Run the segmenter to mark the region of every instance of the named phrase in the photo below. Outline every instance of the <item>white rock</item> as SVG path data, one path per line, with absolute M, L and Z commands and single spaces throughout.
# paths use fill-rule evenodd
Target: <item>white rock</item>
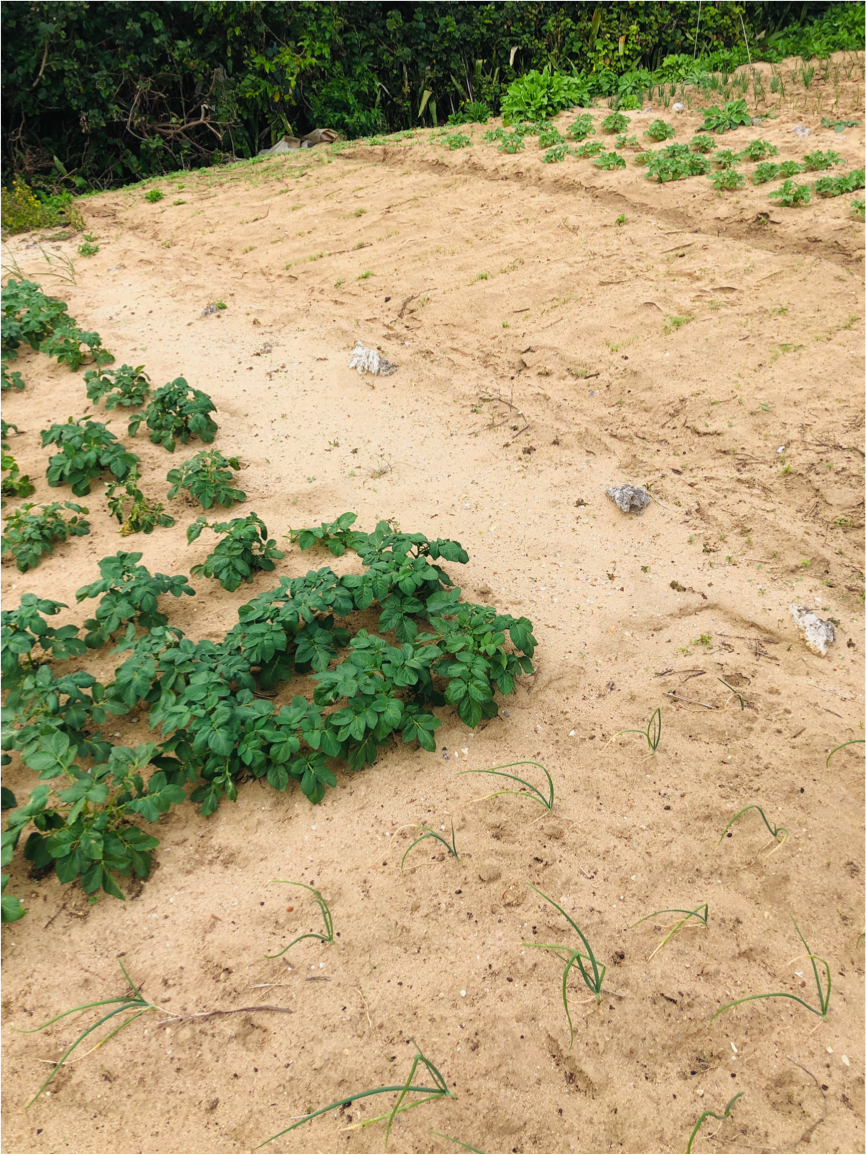
M 826 656 L 829 647 L 835 640 L 835 630 L 832 622 L 820 618 L 811 610 L 807 607 L 791 604 L 790 611 L 795 623 L 802 632 L 807 646 L 812 652 L 821 656 Z
M 369 372 L 375 375 L 390 375 L 396 371 L 397 366 L 380 355 L 377 350 L 368 348 L 358 341 L 349 359 L 348 366 L 357 369 L 360 376 L 365 372 Z
M 672 105 L 672 111 L 675 113 L 680 113 L 684 112 L 684 106 L 681 102 L 677 102 Z

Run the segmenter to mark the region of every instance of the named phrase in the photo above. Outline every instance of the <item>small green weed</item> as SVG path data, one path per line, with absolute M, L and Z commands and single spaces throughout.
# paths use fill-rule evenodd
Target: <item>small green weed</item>
M 467 147 L 472 146 L 472 142 L 471 138 L 464 134 L 460 133 L 452 133 L 444 136 L 442 144 L 450 150 L 455 150 Z
M 325 933 L 310 932 L 300 935 L 279 952 L 273 955 L 265 955 L 269 959 L 281 957 L 295 945 L 304 939 L 312 938 L 325 943 L 334 943 L 334 933 L 333 920 L 330 909 L 326 901 L 319 891 L 308 885 L 301 882 L 275 879 L 266 885 L 270 885 L 276 883 L 304 888 L 314 896 L 315 903 L 319 907 L 324 923 Z
M 834 119 L 823 117 L 820 122 L 822 127 L 832 127 L 836 133 L 842 133 L 846 128 L 858 126 L 861 122 L 858 120 L 852 120 Z
M 626 148 L 640 149 L 642 147 L 635 134 L 628 135 L 624 133 L 617 136 L 615 142 L 615 147 L 619 149 Z
M 144 195 L 144 200 L 151 204 L 159 202 L 165 195 L 160 189 L 152 189 Z
M 79 245 L 77 250 L 79 254 L 84 257 L 89 257 L 98 254 L 100 247 L 95 236 L 89 233 L 85 233 L 82 241 Z

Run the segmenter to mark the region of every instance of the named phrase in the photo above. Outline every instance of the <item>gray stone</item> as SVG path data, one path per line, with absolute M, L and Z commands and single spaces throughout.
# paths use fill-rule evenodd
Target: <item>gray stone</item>
M 641 487 L 626 484 L 607 488 L 605 493 L 618 507 L 624 513 L 642 514 L 652 500 L 651 495 Z

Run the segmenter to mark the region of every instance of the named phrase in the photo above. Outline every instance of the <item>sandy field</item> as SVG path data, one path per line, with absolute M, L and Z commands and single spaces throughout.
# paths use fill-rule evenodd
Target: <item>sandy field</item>
M 362 530 L 391 518 L 404 530 L 460 540 L 471 560 L 447 566 L 466 598 L 533 621 L 536 664 L 495 718 L 470 731 L 445 707 L 435 753 L 394 745 L 363 773 L 343 772 L 321 806 L 251 781 L 206 820 L 188 803 L 163 818 L 150 879 L 124 885 L 125 903 L 30 874 L 19 852 L 9 887 L 29 913 L 2 930 L 4 1152 L 248 1152 L 307 1112 L 375 1087 L 405 1083 L 417 1045 L 454 1092 L 394 1120 L 388 1150 L 400 1152 L 682 1152 L 698 1118 L 743 1092 L 728 1120 L 706 1119 L 695 1151 L 851 1152 L 864 1150 L 863 747 L 832 748 L 863 735 L 863 227 L 844 196 L 791 209 L 769 202 L 767 184 L 720 195 L 705 178 L 656 185 L 636 166 L 604 172 L 585 159 L 544 165 L 535 139 L 518 155 L 502 154 L 471 126 L 472 147 L 451 151 L 429 130 L 382 144 L 327 148 L 164 179 L 81 202 L 99 255 L 78 257 L 78 239 L 12 238 L 4 258 L 65 300 L 82 327 L 97 330 L 119 364 L 144 365 L 155 388 L 180 375 L 215 399 L 219 450 L 240 457 L 247 502 L 226 517 L 258 512 L 286 553 L 276 570 L 232 594 L 199 577 L 196 598 L 166 599 L 171 622 L 194 638 L 221 639 L 251 597 L 314 567 L 359 572 L 359 559 L 290 545 L 287 533 L 355 510 Z M 97 483 L 89 500 L 93 533 L 65 544 L 26 576 L 3 564 L 5 606 L 29 591 L 70 604 L 58 621 L 84 621 L 74 591 L 97 578 L 97 560 L 120 549 L 140 551 L 151 571 L 186 574 L 213 546 L 184 536 L 198 509 L 173 500 L 174 528 L 121 539 Z M 4 397 L 4 417 L 21 428 L 9 446 L 43 502 L 72 497 L 47 486 L 40 429 L 89 412 L 126 437 L 122 412 L 88 408 L 81 375 L 27 350 L 17 361 L 28 388 Z M 724 136 L 720 148 L 766 138 L 789 160 L 827 147 L 863 164 L 863 82 L 850 83 L 843 115 L 862 123 L 839 134 L 820 126 L 819 86 L 789 93 L 778 119 Z M 20 1034 L 69 1008 L 126 993 L 117 959 L 156 1007 L 94 1052 L 87 1041 L 29 1111 L 22 1108 L 90 1017 L 75 1015 L 38 1034 Z M 264 1152 L 382 1152 L 386 1124 L 353 1128 L 391 1108 L 392 1095 L 358 1100 L 262 1146 Z M 598 1006 L 573 968 L 568 985 L 574 1044 L 561 1000 L 562 962 L 526 943 L 578 944 L 572 929 L 529 885 L 561 904 L 608 968 Z M 522 760 L 542 763 L 556 783 L 553 813 L 515 796 L 483 798 L 497 780 L 457 774 Z M 753 993 L 784 992 L 818 1005 L 812 970 L 791 918 L 833 978 L 827 1021 L 788 998 L 752 1001 L 711 1019 L 721 1005 Z M 307 938 L 278 959 L 264 958 L 322 923 L 303 891 L 267 884 L 272 878 L 304 881 L 327 897 L 338 936 L 331 945 Z M 165 500 L 165 473 L 200 446 L 169 453 L 137 435 L 145 493 Z M 835 622 L 836 641 L 825 658 L 809 652 L 790 614 L 794 603 Z M 358 339 L 399 365 L 392 377 L 361 377 L 346 364 Z M 641 517 L 620 513 L 604 489 L 625 482 L 645 486 L 654 499 Z M 108 721 L 106 736 L 129 746 L 149 740 L 146 711 Z M 428 839 L 399 865 L 421 822 L 449 832 L 453 820 L 459 860 Z M 687 142 L 702 118 L 656 110 L 628 114 L 638 135 L 661 113 Z M 775 850 L 755 810 L 719 839 L 734 814 L 753 803 L 790 834 Z M 71 664 L 106 680 L 121 659 L 106 648 Z M 22 801 L 36 780 L 15 755 L 4 779 Z M 677 917 L 655 911 L 709 907 L 654 954 Z M 663 730 L 655 755 L 637 734 L 658 708 Z M 73 258 L 76 284 L 54 278 L 61 256 Z

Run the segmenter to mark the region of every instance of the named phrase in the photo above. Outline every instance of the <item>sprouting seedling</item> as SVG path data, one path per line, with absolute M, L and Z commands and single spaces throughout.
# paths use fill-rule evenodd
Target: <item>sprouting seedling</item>
M 828 755 L 825 763 L 825 767 L 829 765 L 830 760 L 836 752 L 848 746 L 855 744 L 863 744 L 866 740 L 866 739 L 852 739 L 841 744 L 834 748 Z
M 745 1092 L 738 1092 L 727 1104 L 722 1115 L 706 1109 L 699 1117 L 689 1138 L 686 1150 L 686 1155 L 691 1155 L 692 1145 L 699 1130 L 706 1118 L 711 1117 L 723 1121 L 729 1118 L 732 1107 Z
M 103 1015 L 93 1024 L 80 1033 L 66 1049 L 34 1096 L 25 1106 L 25 1110 L 32 1106 L 55 1077 L 70 1055 L 87 1037 L 112 1018 L 130 1011 L 134 1012 L 113 1028 L 99 1041 L 93 1049 L 102 1045 L 147 1011 L 160 1008 L 146 1000 L 137 987 L 132 983 L 122 961 L 117 960 L 132 993 L 115 998 L 102 1000 L 79 1005 L 61 1013 L 38 1027 L 27 1029 L 12 1028 L 19 1033 L 34 1033 L 45 1029 L 65 1017 L 94 1007 L 114 1006 L 114 1009 Z
M 439 1071 L 423 1054 L 415 1043 L 416 1053 L 407 1080 L 401 1085 L 380 1087 L 344 1097 L 318 1110 L 306 1114 L 286 1128 L 253 1148 L 256 1151 L 298 1127 L 334 1109 L 349 1105 L 360 1099 L 384 1093 L 399 1092 L 398 1099 L 390 1112 L 353 1126 L 363 1126 L 387 1119 L 386 1137 L 384 1146 L 387 1151 L 391 1126 L 397 1115 L 432 1100 L 446 1097 L 456 1098 L 455 1094 L 447 1088 L 447 1084 Z M 411 1084 L 419 1064 L 424 1066 L 432 1079 L 434 1086 L 416 1086 Z M 424 1098 L 416 1099 L 404 1104 L 404 1099 L 410 1092 L 422 1094 Z
M 328 904 L 319 891 L 308 885 L 301 882 L 285 880 L 272 880 L 267 884 L 276 883 L 301 887 L 311 892 L 315 897 L 315 901 L 321 911 L 325 928 L 325 934 L 310 932 L 300 935 L 275 955 L 265 955 L 266 958 L 279 958 L 295 945 L 304 939 L 313 938 L 325 943 L 333 943 L 334 939 L 333 919 Z
M 452 856 L 459 861 L 459 855 L 456 849 L 456 839 L 452 820 L 451 826 L 452 838 L 450 843 L 437 832 L 431 828 L 421 824 L 416 824 L 418 828 L 426 831 L 410 844 L 403 856 L 400 869 L 402 871 L 405 859 L 411 850 L 422 841 L 430 836 L 441 842 Z
M 741 710 L 745 710 L 745 700 L 741 694 L 733 687 L 723 679 L 719 678 L 718 680 L 730 690 L 739 699 Z
M 792 916 L 792 921 L 799 937 L 805 948 L 812 967 L 817 989 L 819 1008 L 817 1009 L 798 996 L 785 992 L 776 992 L 747 996 L 724 1005 L 713 1014 L 711 1021 L 725 1011 L 744 1002 L 762 999 L 778 998 L 789 998 L 799 1003 L 823 1020 L 827 1019 L 831 989 L 831 973 L 827 961 L 819 956 L 813 954 L 796 922 Z M 818 971 L 818 962 L 824 967 L 826 985 L 825 989 Z
M 707 929 L 709 912 L 708 904 L 704 903 L 693 910 L 688 910 L 676 908 L 669 908 L 651 913 L 630 926 L 630 930 L 642 923 L 665 913 L 675 913 L 685 916 L 677 921 L 648 957 L 649 962 L 692 917 L 696 919 Z
M 607 967 L 598 963 L 588 941 L 583 933 L 562 907 L 532 884 L 527 885 L 559 911 L 580 938 L 586 953 L 567 946 L 526 942 L 521 945 L 552 951 L 565 965 L 562 981 L 562 997 L 570 1031 L 570 1047 L 573 1046 L 574 1032 L 567 999 L 567 981 L 571 968 L 576 962 L 585 984 L 600 1004 L 603 980 Z
M 478 801 L 504 794 L 511 794 L 527 797 L 539 803 L 548 811 L 552 811 L 554 799 L 554 788 L 551 776 L 545 767 L 535 761 L 519 761 L 488 769 L 460 771 L 458 776 L 465 774 L 490 774 L 507 778 L 519 783 L 527 789 L 523 790 L 503 789 L 484 796 Z M 542 770 L 547 778 L 549 789 L 548 797 L 538 788 L 527 781 L 515 775 L 504 773 L 507 769 L 522 765 L 531 765 L 536 766 Z
M 616 732 L 613 736 L 615 738 L 621 734 L 630 733 L 642 734 L 647 740 L 651 752 L 655 753 L 659 744 L 662 726 L 660 708 L 657 708 L 651 717 L 645 730 L 633 729 L 623 729 Z
M 778 845 L 770 853 L 774 853 L 783 846 L 789 835 L 788 829 L 782 826 L 774 827 L 768 820 L 761 807 L 756 804 L 750 804 L 735 815 L 723 830 L 719 840 L 720 845 L 730 828 L 737 819 L 749 810 L 754 809 L 758 811 L 773 839 L 777 841 Z

